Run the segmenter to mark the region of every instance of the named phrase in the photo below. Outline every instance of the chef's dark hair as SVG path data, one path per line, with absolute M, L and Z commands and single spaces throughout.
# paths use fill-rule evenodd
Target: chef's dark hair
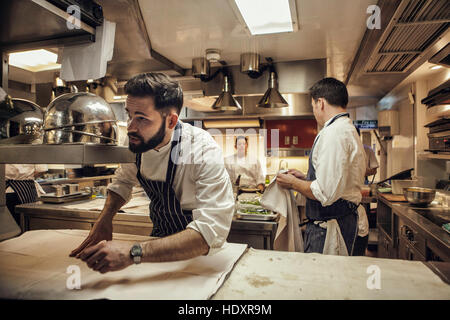
M 124 89 L 126 94 L 135 97 L 143 97 L 150 96 L 154 98 L 155 104 L 155 109 L 159 111 L 164 111 L 170 108 L 175 108 L 178 115 L 179 114 L 183 104 L 183 93 L 181 88 L 177 81 L 172 80 L 170 77 L 162 73 L 144 73 L 135 76 L 126 82 Z
M 248 137 L 244 136 L 237 136 L 235 140 L 235 148 L 237 148 L 237 144 L 238 140 L 243 139 L 245 139 L 247 146 L 248 144 Z
M 346 108 L 348 101 L 348 92 L 346 87 L 344 83 L 334 78 L 325 78 L 319 81 L 310 88 L 310 94 L 312 98 L 316 101 L 320 98 L 324 98 L 330 105 L 335 106 Z

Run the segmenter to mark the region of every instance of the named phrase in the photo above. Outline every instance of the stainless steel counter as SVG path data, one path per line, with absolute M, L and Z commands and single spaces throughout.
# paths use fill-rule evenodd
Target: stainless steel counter
M 93 224 L 97 219 L 100 212 L 95 210 L 70 209 L 64 208 L 64 204 L 49 204 L 38 202 L 16 206 L 16 212 L 21 214 L 21 226 L 22 232 L 39 229 L 75 229 L 90 230 Z M 227 241 L 237 243 L 245 243 L 256 249 L 273 249 L 273 244 L 278 224 L 276 221 L 248 221 L 233 219 L 229 236 Z M 113 221 L 114 232 L 141 235 L 150 235 L 153 226 L 147 211 L 144 215 L 141 209 L 134 214 L 131 207 L 127 213 L 119 212 L 115 217 Z M 89 200 L 76 202 L 81 204 Z

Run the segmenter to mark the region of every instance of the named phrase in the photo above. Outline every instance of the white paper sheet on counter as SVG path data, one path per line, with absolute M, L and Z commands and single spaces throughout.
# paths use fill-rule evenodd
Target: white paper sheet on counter
M 64 205 L 63 208 L 71 209 L 86 210 L 96 210 L 100 211 L 103 209 L 106 199 L 104 198 L 97 198 L 93 200 L 75 203 Z M 145 207 L 148 213 L 150 201 L 147 197 L 133 197 L 128 203 L 123 206 L 120 210 L 130 213 L 135 213 L 138 208 L 140 213 Z
M 226 243 L 221 251 L 211 256 L 203 256 L 183 261 L 163 263 L 144 263 L 137 265 L 133 265 L 123 270 L 101 274 L 90 269 L 81 260 L 68 257 L 69 253 L 81 243 L 87 235 L 89 231 L 79 230 L 37 230 L 29 231 L 18 237 L 0 243 L 0 298 L 27 299 L 144 299 L 156 300 L 163 299 L 183 300 L 188 299 L 199 300 L 208 299 L 219 289 L 226 277 L 245 250 L 247 246 L 243 244 Z M 67 271 L 80 267 L 81 289 L 67 289 L 66 284 L 69 278 L 74 274 Z M 129 242 L 141 241 L 151 238 L 141 236 L 114 234 L 114 239 Z

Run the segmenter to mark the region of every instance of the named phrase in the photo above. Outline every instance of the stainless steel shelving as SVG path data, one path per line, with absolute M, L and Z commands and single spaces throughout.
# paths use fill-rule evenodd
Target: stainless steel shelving
M 131 151 L 129 151 L 127 147 L 119 146 L 99 145 L 77 144 L 71 145 L 0 145 L 0 164 L 6 164 L 10 163 L 21 164 L 77 164 L 86 165 L 100 163 L 130 163 L 135 161 L 135 157 Z

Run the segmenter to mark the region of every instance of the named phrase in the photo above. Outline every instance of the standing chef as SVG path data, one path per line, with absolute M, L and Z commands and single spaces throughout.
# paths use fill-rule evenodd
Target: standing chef
M 183 102 L 182 90 L 178 83 L 161 73 L 148 73 L 138 75 L 128 81 L 124 87 L 127 95 L 126 108 L 129 118 L 128 129 L 129 149 L 136 154 L 136 164 L 122 164 L 108 188 L 108 195 L 103 209 L 86 240 L 70 254 L 85 261 L 89 267 L 101 273 L 123 269 L 133 263 L 148 262 L 162 262 L 189 259 L 197 256 L 211 254 L 223 245 L 228 235 L 234 210 L 234 202 L 232 188 L 229 177 L 224 167 L 221 149 L 206 131 L 181 122 L 178 118 Z M 134 244 L 133 246 L 112 241 L 112 220 L 117 211 L 130 200 L 133 187 L 140 184 L 150 198 L 150 217 L 153 224 L 153 230 L 151 235 L 160 239 Z
M 357 208 L 361 200 L 361 187 L 364 181 L 365 165 L 364 149 L 355 128 L 346 111 L 348 100 L 348 94 L 345 84 L 333 78 L 325 78 L 316 83 L 310 90 L 314 115 L 319 125 L 324 127 L 317 136 L 310 154 L 308 171 L 307 175 L 297 170 L 290 170 L 285 174 L 277 175 L 277 181 L 282 187 L 294 189 L 306 196 L 306 215 L 309 221 L 306 226 L 305 239 L 305 252 L 314 252 L 323 253 L 327 230 L 323 228 L 323 221 L 329 227 L 328 221 L 336 220 L 346 247 L 348 255 L 352 255 L 353 248 L 358 228 L 358 217 Z
M 235 183 L 238 181 L 239 186 L 251 188 L 257 188 L 260 192 L 264 192 L 265 182 L 265 177 L 259 160 L 255 157 L 250 157 L 248 154 L 248 137 L 242 136 L 237 136 L 235 142 L 236 153 L 230 156 L 225 158 L 225 166 L 230 176 L 232 182 Z

